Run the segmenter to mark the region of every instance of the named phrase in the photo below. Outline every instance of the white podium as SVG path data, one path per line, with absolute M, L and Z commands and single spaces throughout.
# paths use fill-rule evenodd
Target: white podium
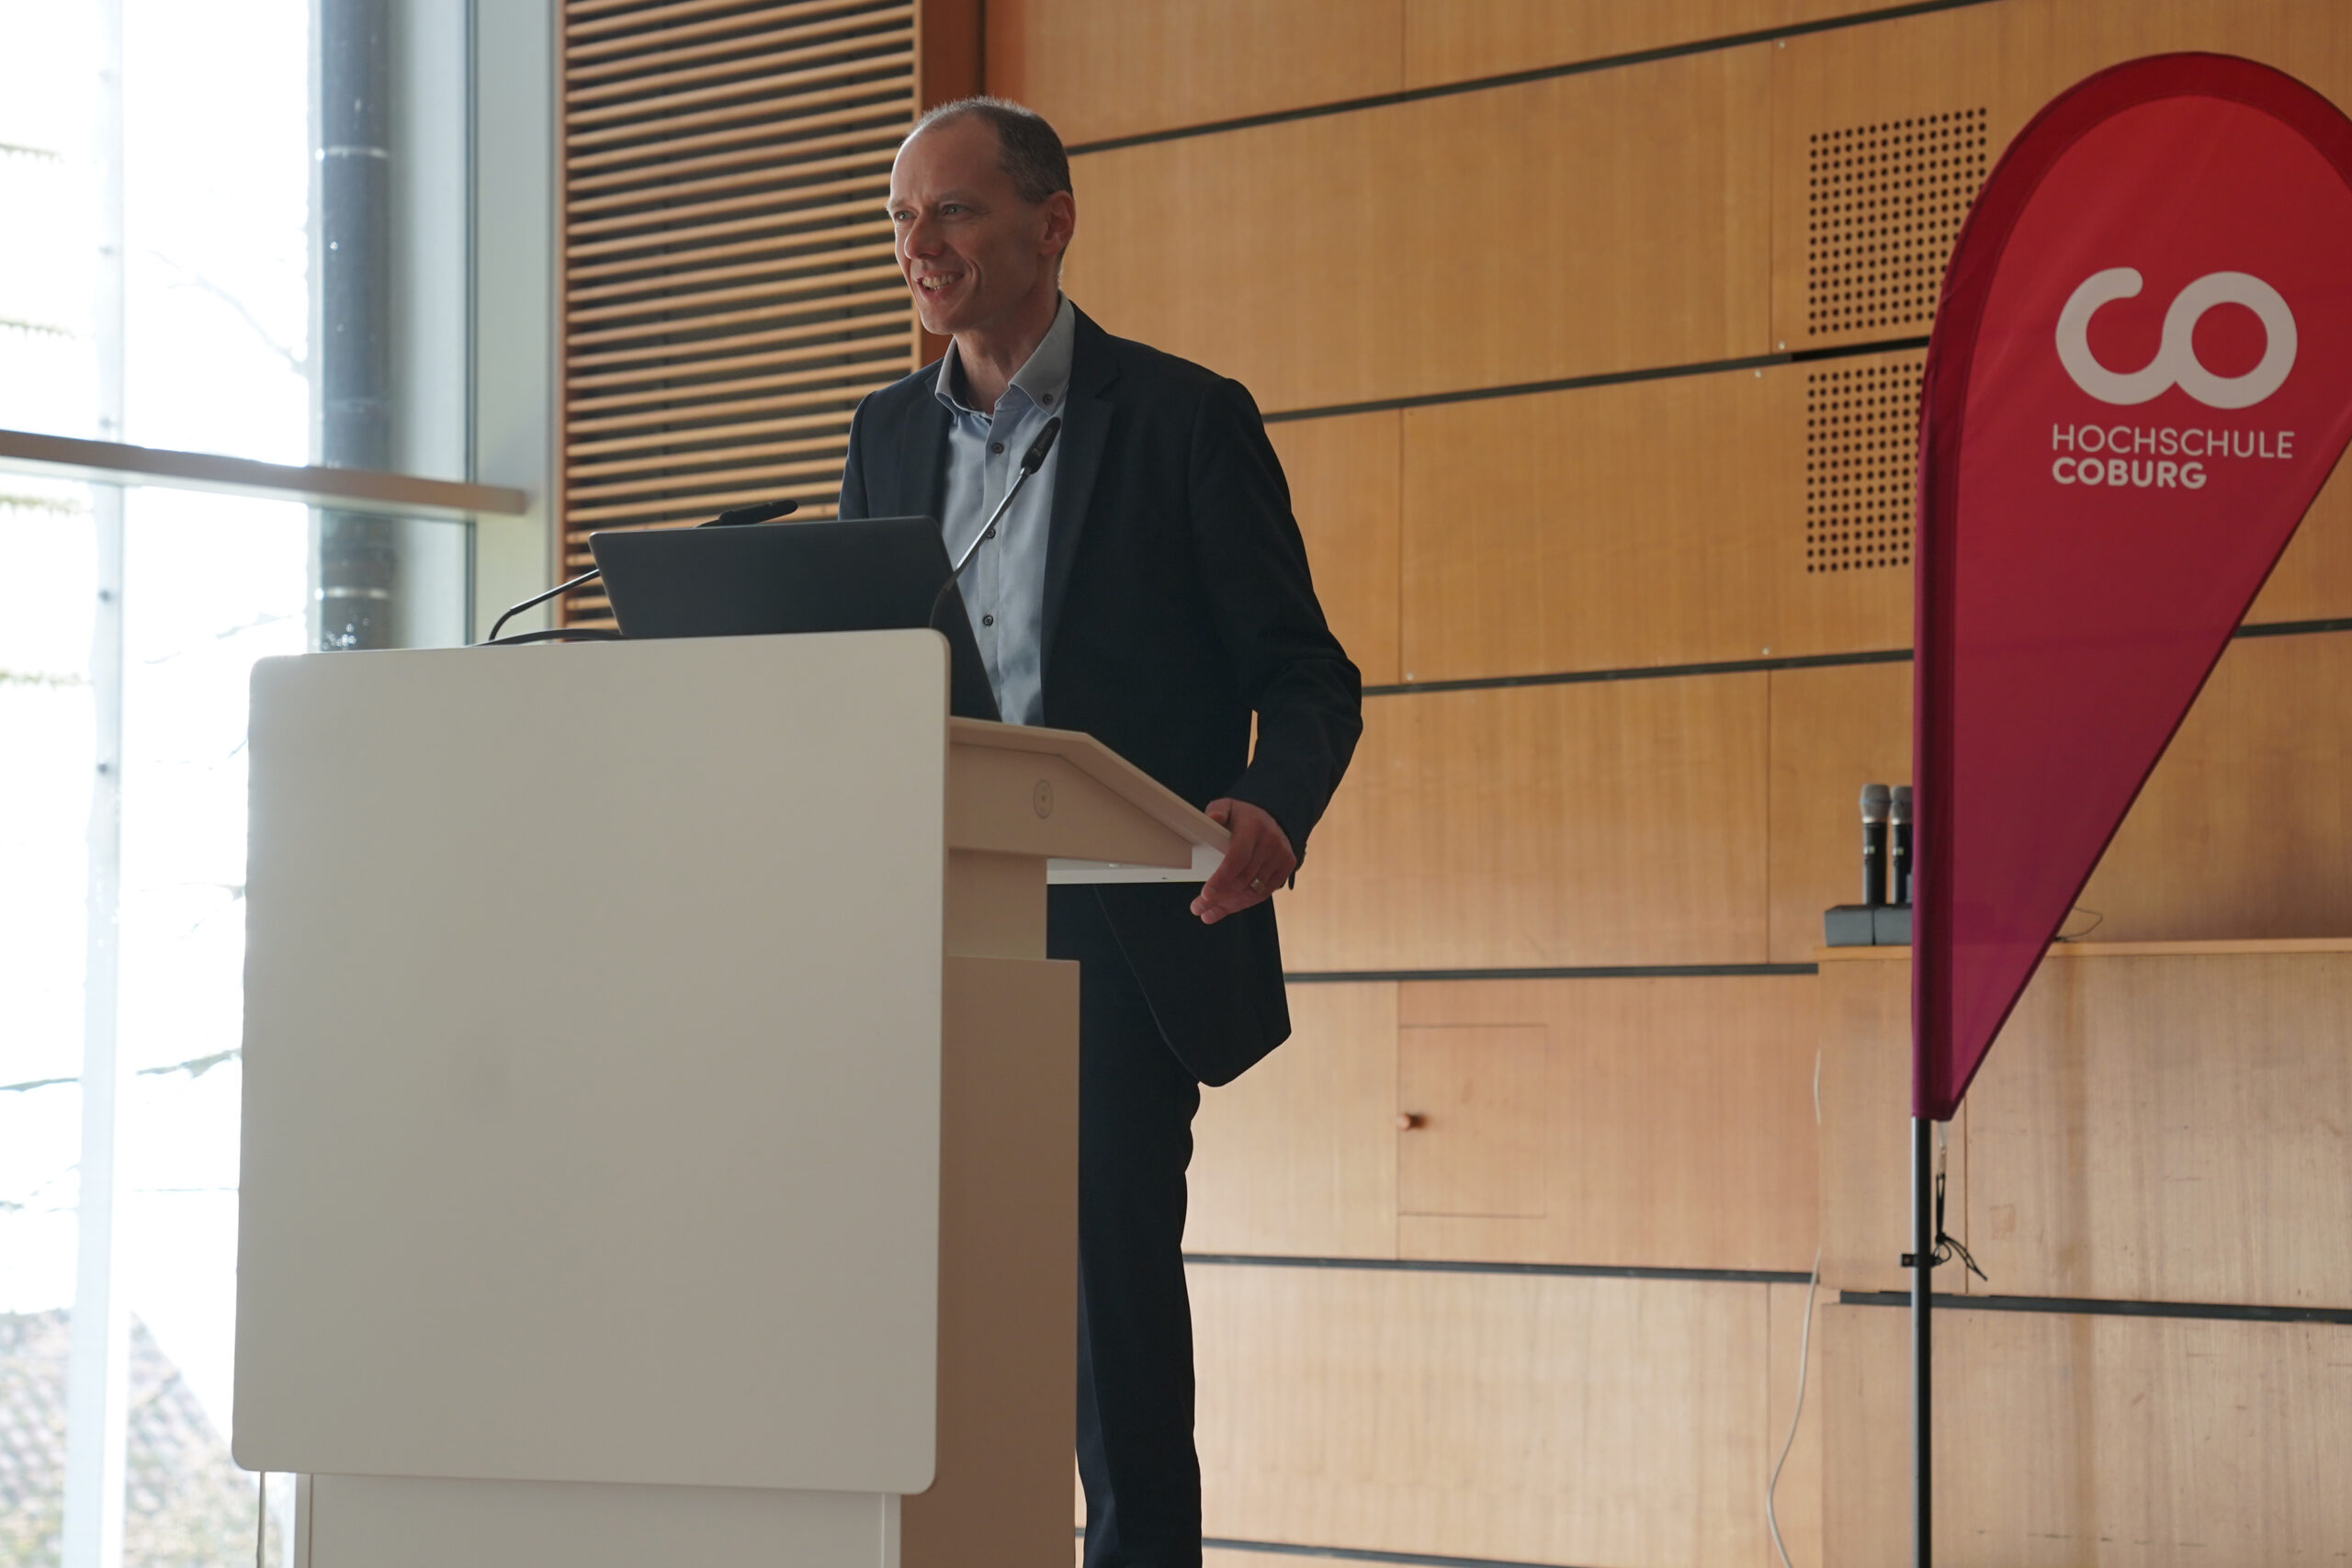
M 944 641 L 926 631 L 304 657 L 264 662 L 254 675 L 243 1152 L 233 1451 L 241 1466 L 306 1476 L 297 1551 L 315 1568 L 638 1568 L 650 1563 L 1034 1568 L 1068 1560 L 1074 1389 L 1077 973 L 1044 957 L 1047 877 L 1196 879 L 1222 851 L 1224 830 L 1086 736 L 947 719 Z

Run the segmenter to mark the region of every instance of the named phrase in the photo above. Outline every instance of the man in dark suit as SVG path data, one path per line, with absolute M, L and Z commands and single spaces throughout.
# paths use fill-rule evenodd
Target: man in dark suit
M 1081 964 L 1079 1467 L 1088 1500 L 1087 1565 L 1198 1568 L 1202 1537 L 1189 1309 L 1181 1256 L 1192 1122 L 1202 1084 L 1226 1084 L 1286 1037 L 1289 1028 L 1271 893 L 1288 881 L 1361 734 L 1360 681 L 1320 612 L 1279 463 L 1247 391 L 1206 369 L 1104 333 L 1059 294 L 1058 269 L 1077 222 L 1066 154 L 1042 118 L 990 99 L 934 110 L 900 147 L 888 197 L 899 263 L 925 328 L 953 340 L 942 361 L 865 399 L 854 419 L 841 494 L 842 516 L 939 516 L 952 555 L 973 542 L 1037 432 L 1060 418 L 1060 438 L 967 570 L 966 601 L 1005 719 L 1090 732 L 1232 829 L 1231 848 L 1206 884 L 1055 887 L 1048 899 L 1048 953 Z

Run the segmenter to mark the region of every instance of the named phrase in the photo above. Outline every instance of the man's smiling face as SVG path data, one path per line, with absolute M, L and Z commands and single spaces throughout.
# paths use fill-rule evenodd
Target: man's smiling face
M 1057 195 L 1042 203 L 1027 202 L 1001 166 L 997 131 L 985 118 L 968 115 L 943 121 L 917 134 L 901 148 L 894 164 L 888 204 L 898 262 L 925 330 L 938 335 L 988 332 L 1016 315 L 1024 302 L 1053 289 L 1057 257 L 1069 239 L 1068 196 Z

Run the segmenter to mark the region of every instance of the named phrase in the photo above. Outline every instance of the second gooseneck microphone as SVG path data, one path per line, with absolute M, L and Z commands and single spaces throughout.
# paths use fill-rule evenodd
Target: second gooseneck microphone
M 977 552 L 981 543 L 993 536 L 996 527 L 1025 483 L 1042 466 L 1055 443 L 1062 424 L 1061 418 L 1056 417 L 1048 422 L 1021 458 L 1018 471 L 1001 501 L 954 565 L 950 581 L 957 579 Z
M 950 594 L 956 592 L 961 574 L 984 541 L 993 536 L 998 525 L 1029 478 L 1042 467 L 1057 436 L 1063 422 L 1060 417 L 1051 418 L 1020 459 L 1019 468 L 1002 499 L 960 556 L 955 560 L 946 580 L 938 590 L 925 624 L 937 630 L 940 614 Z

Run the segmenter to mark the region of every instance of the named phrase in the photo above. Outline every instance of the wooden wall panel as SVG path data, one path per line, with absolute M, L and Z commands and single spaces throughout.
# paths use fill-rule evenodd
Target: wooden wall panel
M 1970 6 L 1792 38 L 1773 51 L 1774 338 L 1792 348 L 1874 336 L 1872 333 L 1809 332 L 1806 310 L 1808 149 L 1815 133 L 1898 121 L 1925 114 L 1984 107 L 1989 152 L 1996 154 L 2050 97 L 2098 69 L 2136 56 L 2178 50 L 2210 50 L 2243 55 L 2286 69 L 2339 103 L 2352 103 L 2352 34 L 2335 0 L 2137 0 L 2132 4 L 2085 4 L 2080 0 L 2004 0 L 1999 4 Z
M 1398 1049 L 1397 1196 L 1400 1225 L 1468 1221 L 1483 1234 L 1493 1229 L 1518 1230 L 1547 1217 L 1551 1198 L 1546 1179 L 1552 1069 L 1546 1027 L 1539 1022 L 1419 1025 L 1399 1029 Z
M 1285 452 L 1302 451 L 1301 517 L 1327 489 L 1365 521 L 1359 560 L 1366 577 L 1390 561 L 1378 501 L 1388 492 L 1378 422 L 1402 420 L 1399 643 L 1367 637 L 1368 649 L 1400 648 L 1399 680 L 1421 682 L 1902 649 L 1911 643 L 1911 570 L 1903 568 L 1820 574 L 1805 570 L 1807 382 L 1822 367 L 1806 365 L 1621 384 L 1273 426 Z M 2352 616 L 2352 470 L 2330 481 L 2248 618 L 2253 622 Z M 1368 621 L 1370 592 L 1351 580 L 1340 588 L 1351 619 Z M 1916 351 L 1838 361 L 1854 368 L 1917 363 Z
M 1770 815 L 1770 951 L 1773 962 L 1805 962 L 1824 942 L 1823 910 L 1860 898 L 1859 795 L 1865 783 L 1909 784 L 1913 664 L 1905 662 L 1777 671 L 1770 673 L 1771 770 Z
M 1052 120 L 1067 144 L 1074 145 L 1393 92 L 1401 85 L 1403 0 L 990 0 L 987 7 L 988 91 L 1027 104 Z
M 1952 1132 L 1948 1227 L 1973 1248 L 1989 1280 L 1939 1275 L 1939 1288 L 1972 1293 L 2352 1308 L 2352 1255 L 2338 1242 L 2352 1232 L 2352 1164 L 2342 1130 L 2351 1120 L 2352 946 L 2339 940 L 2313 952 L 2162 953 L 2091 943 L 2058 950 L 2042 964 L 1982 1069 Z M 1905 1289 L 1895 1258 L 1907 1247 L 1909 964 L 1902 952 L 1826 960 L 1821 968 L 1824 1280 L 1838 1289 Z
M 2077 901 L 2083 911 L 2065 929 L 2105 942 L 2312 937 L 2352 931 L 2352 807 L 2338 784 L 2352 768 L 2352 636 L 2326 633 L 2233 641 Z M 1821 942 L 1823 908 L 1859 897 L 1859 786 L 1867 781 L 1908 782 L 1910 666 L 1906 663 L 1773 671 L 1771 678 L 1771 952 L 1775 961 L 1802 961 Z
M 2185 1568 L 2191 1564 L 2338 1563 L 2352 1529 L 2352 1326 L 1956 1310 L 1936 1316 L 1936 1552 L 1939 1562 L 2025 1568 Z M 1826 1568 L 1876 1568 L 1908 1558 L 1908 1314 L 1887 1307 L 1832 1305 L 1823 1310 Z
M 992 0 L 987 9 L 988 90 L 1035 107 L 1074 145 L 1295 110 L 1407 89 L 1497 76 L 1755 33 L 1875 8 L 1875 0 L 1649 0 L 1642 4 L 1564 6 L 1554 0 Z
M 2320 635 L 2239 639 L 2227 650 L 2077 903 L 2103 917 L 2096 931 L 2100 941 L 2325 936 L 2352 932 L 2352 800 L 2342 785 L 2352 767 L 2352 635 Z
M 2247 624 L 2352 616 L 2352 468 L 2340 467 L 2321 491 L 2246 617 Z
M 1394 410 L 1367 414 L 1275 423 L 1268 427 L 1292 491 L 1294 508 L 1306 545 L 1317 590 L 1332 628 L 1369 684 L 1394 684 L 1399 680 L 1400 414 Z
M 1824 960 L 1818 975 L 1821 1125 L 1819 1154 L 1821 1269 L 1825 1288 L 1847 1290 L 1907 1290 L 1909 1276 L 1897 1260 L 1910 1247 L 1910 967 L 1905 949 L 1863 949 Z M 1948 1231 L 1968 1243 L 1968 1104 L 1963 1102 L 1947 1140 Z M 1938 1278 L 1938 1290 L 1962 1294 L 1973 1281 L 1954 1267 Z
M 1903 569 L 1817 574 L 1806 571 L 1806 379 L 1813 367 L 1788 367 L 1640 382 L 1409 410 L 1404 418 L 1403 667 L 1408 680 L 1424 681 L 1688 663 L 1905 647 L 1910 640 L 1910 573 Z
M 1229 1086 L 1205 1090 L 1195 1123 L 1185 1246 L 1190 1252 L 1379 1258 L 1396 1257 L 1396 986 L 1393 983 L 1295 985 L 1288 995 L 1295 1032 L 1288 1042 Z
M 1373 698 L 1365 704 L 1366 729 L 1348 778 L 1314 839 L 1296 891 L 1279 896 L 1286 967 L 1300 972 L 1760 962 L 1765 952 L 1765 676 L 1736 674 L 1477 690 Z
M 1970 1097 L 1968 1235 L 1980 1261 L 2002 1293 L 2352 1308 L 2352 1159 L 2345 1135 L 2352 1113 L 2352 952 L 2172 956 L 2083 956 L 2050 960 L 2007 1028 Z
M 1765 122 L 1769 49 L 1758 46 L 1097 153 L 1074 161 L 1081 219 L 1067 272 L 1071 295 L 1109 329 L 1202 362 L 1246 382 L 1268 409 L 1282 411 L 1698 362 L 1753 354 L 1766 347 L 1769 249 Z
M 1190 1270 L 1199 1361 L 1199 1433 L 1209 1536 L 1408 1553 L 1643 1568 L 1768 1562 L 1758 1506 L 1768 1447 L 1768 1288 L 1749 1283 L 1198 1265 Z
M 1524 1217 L 1469 1216 L 1411 1202 L 1400 1173 L 1399 1256 L 1634 1267 L 1807 1270 L 1815 1243 L 1815 1136 L 1810 1090 L 1816 1043 L 1815 981 L 1803 977 L 1686 976 L 1406 984 L 1400 1006 L 1405 1056 L 1422 1055 L 1424 1077 L 1441 1091 L 1450 1077 L 1475 1080 L 1477 1057 L 1451 1049 L 1458 1036 L 1529 1029 L 1549 1054 L 1538 1097 L 1521 1108 L 1542 1140 L 1532 1162 L 1540 1201 Z M 1397 1107 L 1428 1116 L 1427 1125 L 1396 1134 L 1401 1171 L 1414 1159 L 1444 1162 L 1442 1110 L 1410 1094 L 1410 1079 Z
M 1407 0 L 1404 17 L 1405 85 L 1419 87 L 1729 38 L 1878 8 L 1877 0 L 1643 0 L 1637 4 L 1560 4 L 1558 0 Z

